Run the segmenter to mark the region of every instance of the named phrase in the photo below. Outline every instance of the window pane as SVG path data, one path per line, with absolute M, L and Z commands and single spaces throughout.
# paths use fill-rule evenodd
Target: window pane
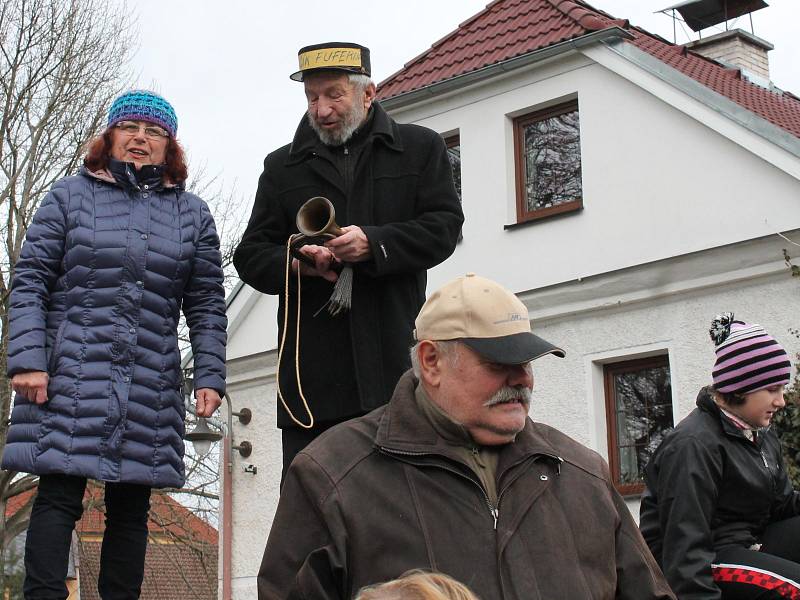
M 619 483 L 624 484 L 633 484 L 639 482 L 638 463 L 638 456 L 634 447 L 628 447 L 624 448 L 620 448 L 620 479 Z
M 460 144 L 456 143 L 452 144 L 448 143 L 447 153 L 452 169 L 454 182 L 459 199 L 460 201 L 462 197 L 461 188 L 461 177 L 460 154 Z
M 668 365 L 655 365 L 642 368 L 632 368 L 628 370 L 614 369 L 613 378 L 614 409 L 617 448 L 611 450 L 617 452 L 619 468 L 619 484 L 641 483 L 644 468 L 666 432 L 673 427 L 670 372 Z
M 579 114 L 577 109 L 566 113 L 545 118 L 526 125 L 523 130 L 525 175 L 525 208 L 530 212 L 582 199 L 580 147 Z

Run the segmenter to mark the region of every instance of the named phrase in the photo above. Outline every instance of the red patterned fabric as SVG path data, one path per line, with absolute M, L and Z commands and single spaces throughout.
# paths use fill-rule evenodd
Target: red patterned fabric
M 713 577 L 715 582 L 723 583 L 739 583 L 751 585 L 777 592 L 782 597 L 794 600 L 800 600 L 800 585 L 794 581 L 786 579 L 774 573 L 748 566 L 720 564 L 712 566 Z

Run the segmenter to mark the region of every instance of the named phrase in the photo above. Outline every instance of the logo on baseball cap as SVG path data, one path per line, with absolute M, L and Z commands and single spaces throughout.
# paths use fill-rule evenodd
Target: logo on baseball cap
M 484 358 L 500 364 L 523 364 L 547 354 L 553 354 L 562 358 L 566 355 L 563 350 L 532 333 L 527 309 L 515 294 L 493 281 L 470 273 L 449 282 L 430 296 L 423 306 L 415 322 L 414 336 L 417 341 L 424 340 L 440 341 L 459 340 Z

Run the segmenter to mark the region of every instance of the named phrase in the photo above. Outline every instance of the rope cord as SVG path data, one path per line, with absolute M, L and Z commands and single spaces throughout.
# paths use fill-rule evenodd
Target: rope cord
M 301 286 L 301 278 L 299 266 L 297 272 L 297 304 L 296 325 L 295 368 L 298 391 L 309 420 L 308 424 L 303 423 L 297 419 L 283 397 L 280 386 L 280 371 L 288 326 L 289 300 L 289 275 L 291 268 L 291 247 L 295 234 L 287 239 L 287 251 L 286 255 L 284 313 L 283 332 L 279 348 L 278 361 L 276 372 L 276 383 L 278 396 L 284 408 L 294 423 L 303 428 L 310 429 L 314 427 L 314 418 L 302 389 L 300 374 L 299 352 L 300 346 Z

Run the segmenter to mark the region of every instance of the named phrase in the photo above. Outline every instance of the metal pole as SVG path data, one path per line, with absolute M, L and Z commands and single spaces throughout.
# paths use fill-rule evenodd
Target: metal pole
M 673 7 L 672 11 L 673 25 L 673 41 L 676 45 L 677 44 L 676 23 L 675 9 Z
M 724 10 L 725 24 L 725 28 L 727 32 L 728 30 L 728 17 L 727 4 L 727 0 L 724 0 Z
M 223 508 L 222 531 L 222 555 L 223 559 L 222 578 L 222 600 L 232 600 L 232 594 L 232 491 L 232 474 L 233 470 L 232 455 L 233 440 L 232 419 L 233 410 L 230 399 L 226 392 L 225 397 L 227 413 L 227 426 L 223 446 L 223 463 L 226 467 L 223 471 Z

